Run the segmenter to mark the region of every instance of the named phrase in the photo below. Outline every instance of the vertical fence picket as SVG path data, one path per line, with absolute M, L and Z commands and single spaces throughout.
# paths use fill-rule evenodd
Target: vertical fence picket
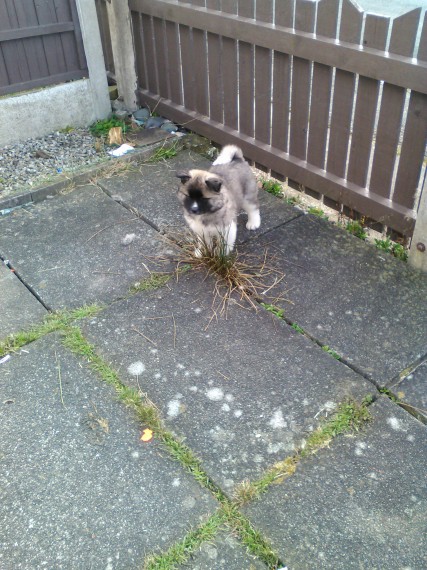
M 169 98 L 168 79 L 168 74 L 167 55 L 165 43 L 165 34 L 164 21 L 158 18 L 153 18 L 153 34 L 155 53 L 155 61 L 157 70 L 158 82 L 158 94 L 164 98 Z
M 327 171 L 340 177 L 344 177 L 346 169 L 347 155 L 351 126 L 351 120 L 356 79 L 355 74 L 347 71 L 337 69 L 335 76 L 332 111 L 329 143 L 328 148 Z M 351 0 L 343 0 L 339 36 L 340 40 L 358 45 L 360 42 L 360 38 L 363 16 L 363 12 L 359 11 L 352 3 Z
M 147 76 L 146 72 L 144 52 L 144 44 L 142 40 L 142 14 L 134 11 L 131 14 L 132 27 L 135 51 L 136 71 L 138 79 L 138 86 L 143 89 L 148 90 Z
M 373 139 L 376 114 L 380 89 L 380 82 L 372 79 L 360 76 L 359 81 L 356 102 L 353 130 L 350 148 L 349 164 L 347 174 L 348 180 L 362 187 L 366 186 Z M 366 18 L 363 42 L 364 48 L 372 48 L 385 51 L 390 19 L 368 14 Z
M 289 111 L 290 101 L 291 61 L 291 55 L 276 51 L 273 54 L 273 98 L 272 121 L 271 143 L 274 148 L 284 151 L 288 150 Z M 276 1 L 275 10 L 275 25 L 287 28 L 293 28 L 293 3 Z
M 395 161 L 398 151 L 400 133 L 406 94 L 406 89 L 386 83 L 383 88 L 373 161 L 371 174 L 369 182 L 369 191 L 390 199 Z M 412 11 L 398 18 L 394 19 L 391 34 L 389 52 L 400 55 L 412 56 L 415 38 L 416 24 L 414 27 L 414 15 Z M 411 34 L 413 38 L 412 42 L 408 42 L 407 34 Z
M 209 97 L 209 115 L 212 120 L 222 124 L 223 120 L 223 110 L 224 106 L 223 89 L 223 81 L 221 55 L 222 50 L 221 39 L 219 35 L 208 32 L 207 36 L 208 56 Z M 220 10 L 220 0 L 206 0 L 206 8 L 214 10 Z
M 170 95 L 171 100 L 180 105 L 183 105 L 182 84 L 182 77 L 181 75 L 182 71 L 180 53 L 178 24 L 166 21 L 165 26 L 166 24 L 166 45 L 168 57 L 168 72 Z
M 313 67 L 312 89 L 307 157 L 308 162 L 320 168 L 324 168 L 326 157 L 327 138 L 328 134 L 329 114 L 333 73 L 332 67 L 314 62 Z M 318 5 L 317 21 L 316 28 L 316 35 L 335 39 L 337 35 L 337 24 L 338 18 L 339 0 L 321 0 Z
M 207 43 L 206 32 L 199 29 L 193 28 L 192 32 L 193 36 L 193 49 L 194 71 L 196 90 L 195 110 L 204 115 L 209 116 L 208 85 L 207 54 Z M 193 5 L 203 7 L 205 7 L 205 0 L 192 0 Z
M 141 22 L 142 26 L 142 40 L 144 47 L 146 74 L 147 89 L 153 93 L 158 93 L 155 53 L 153 42 L 152 19 L 149 15 L 142 14 Z
M 191 110 L 195 110 L 195 83 L 193 63 L 192 29 L 187 25 L 179 24 L 179 37 L 181 52 L 182 75 L 183 97 L 183 102 L 184 106 Z M 178 3 L 182 3 L 184 0 L 178 0 Z
M 238 79 L 237 56 L 237 40 L 227 37 L 222 37 L 222 58 L 223 86 L 224 124 L 234 130 L 238 130 Z M 237 14 L 237 3 L 233 0 L 222 0 L 222 11 L 228 13 Z
M 414 207 L 414 201 L 419 181 L 419 169 L 416 167 L 422 162 L 425 155 L 427 138 L 427 97 L 413 90 L 410 96 L 405 127 L 393 196 L 393 201 L 408 208 Z M 427 13 L 425 13 L 422 33 L 419 44 L 418 57 L 419 61 L 427 61 Z
M 292 156 L 305 160 L 306 158 L 310 95 L 311 71 L 311 65 L 310 61 L 297 57 L 293 57 L 291 108 L 290 131 L 289 151 Z M 295 29 L 310 33 L 314 31 L 315 13 L 315 4 L 309 0 L 296 0 L 295 9 Z
M 271 89 L 271 77 L 272 51 L 266 47 L 255 46 L 255 139 L 267 144 L 270 144 L 271 122 L 271 100 L 272 96 Z M 257 21 L 272 22 L 273 18 L 272 0 L 257 0 L 255 17 Z
M 248 136 L 254 137 L 254 45 L 240 40 L 238 45 L 239 55 L 239 131 Z M 242 17 L 254 19 L 255 15 L 255 5 L 254 0 L 239 0 L 238 5 L 238 15 Z

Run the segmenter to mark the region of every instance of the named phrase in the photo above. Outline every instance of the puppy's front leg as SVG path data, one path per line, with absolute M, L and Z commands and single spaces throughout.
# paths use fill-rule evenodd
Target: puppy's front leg
M 227 229 L 225 233 L 224 237 L 226 244 L 226 255 L 230 254 L 234 248 L 235 243 L 237 235 L 237 225 L 235 221 L 233 221 Z

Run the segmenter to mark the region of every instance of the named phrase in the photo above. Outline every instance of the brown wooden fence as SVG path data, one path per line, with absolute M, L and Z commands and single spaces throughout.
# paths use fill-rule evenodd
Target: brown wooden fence
M 407 236 L 412 234 L 426 142 L 427 123 L 427 20 L 420 22 L 421 8 L 394 19 L 360 12 L 349 0 L 321 0 L 317 3 L 305 0 L 155 0 L 129 0 L 132 18 L 141 104 L 147 104 L 163 114 L 220 144 L 233 143 L 240 145 L 246 156 L 266 168 L 324 196 L 329 205 L 339 203 Z M 420 27 L 422 35 L 416 47 L 416 36 Z
M 0 95 L 7 94 L 81 78 L 87 76 L 87 69 L 75 0 L 0 0 Z

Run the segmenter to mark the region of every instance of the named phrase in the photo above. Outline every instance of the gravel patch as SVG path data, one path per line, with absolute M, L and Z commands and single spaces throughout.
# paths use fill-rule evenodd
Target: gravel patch
M 57 132 L 38 138 L 29 139 L 24 142 L 17 143 L 0 148 L 0 199 L 8 197 L 18 192 L 32 189 L 44 183 L 53 182 L 62 174 L 72 173 L 80 169 L 112 158 L 107 153 L 107 147 L 95 148 L 96 139 L 86 128 L 76 128 L 69 132 Z

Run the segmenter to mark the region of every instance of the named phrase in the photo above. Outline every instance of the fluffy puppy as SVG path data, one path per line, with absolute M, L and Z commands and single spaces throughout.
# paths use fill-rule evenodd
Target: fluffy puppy
M 182 181 L 178 194 L 178 198 L 183 207 L 184 217 L 190 228 L 198 237 L 200 241 L 212 249 L 215 241 L 225 245 L 225 253 L 228 254 L 233 250 L 237 233 L 237 216 L 242 208 L 248 213 L 247 229 L 256 230 L 260 225 L 260 215 L 258 201 L 258 186 L 252 170 L 244 159 L 241 149 L 233 145 L 229 145 L 224 147 L 216 160 L 208 171 L 202 170 L 192 170 L 184 172 L 177 172 L 176 176 Z M 200 249 L 196 249 L 196 255 L 201 255 Z

